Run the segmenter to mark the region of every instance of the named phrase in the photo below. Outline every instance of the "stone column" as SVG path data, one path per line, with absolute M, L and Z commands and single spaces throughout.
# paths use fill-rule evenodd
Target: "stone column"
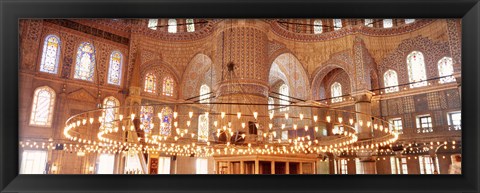
M 257 160 L 259 159 L 255 160 L 255 174 L 259 174 L 259 160 Z
M 285 171 L 286 169 L 285 174 L 290 174 L 290 170 L 289 172 L 290 168 L 289 167 L 289 163 L 287 160 L 286 165 L 285 169 L 286 167 Z
M 244 161 L 240 161 L 240 174 L 245 174 L 244 167 Z
M 271 161 L 271 174 L 275 174 L 275 161 Z
M 374 93 L 367 90 L 358 91 L 351 94 L 355 100 L 355 111 L 360 113 L 371 114 L 371 99 Z M 359 114 L 357 114 L 356 117 L 357 120 L 356 123 L 358 139 L 363 140 L 372 138 L 372 128 L 373 122 L 369 128 L 367 122 L 372 122 L 371 116 Z M 376 161 L 374 157 L 372 157 L 372 153 L 371 149 L 365 149 L 358 151 L 357 155 L 364 170 L 364 174 L 376 174 Z M 359 122 L 363 122 L 362 126 Z

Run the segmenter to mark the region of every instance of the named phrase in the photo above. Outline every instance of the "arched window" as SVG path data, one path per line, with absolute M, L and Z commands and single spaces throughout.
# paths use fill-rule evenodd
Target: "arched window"
M 148 22 L 148 28 L 149 28 L 153 30 L 157 30 L 158 20 L 159 19 L 149 19 Z
M 393 20 L 391 19 L 383 19 L 383 28 L 389 28 L 393 27 Z
M 53 74 L 57 74 L 60 54 L 60 40 L 57 36 L 53 35 L 48 35 L 45 39 L 44 43 L 42 56 L 41 61 L 40 70 L 41 72 L 45 72 Z
M 118 125 L 113 121 L 115 121 L 117 116 L 118 110 L 117 108 L 112 108 L 115 107 L 116 107 L 120 105 L 120 103 L 115 97 L 111 96 L 106 98 L 105 98 L 103 103 L 104 113 L 103 111 L 104 122 L 101 127 L 101 128 L 106 129 L 112 129 L 116 127 Z
M 210 94 L 208 94 L 212 91 L 210 91 L 210 87 L 205 84 L 203 84 L 200 88 L 200 95 L 199 100 L 200 98 L 200 103 L 209 103 Z
M 428 85 L 427 84 L 426 79 L 426 72 L 425 68 L 424 57 L 422 53 L 418 51 L 412 51 L 407 57 L 407 61 L 409 80 L 411 89 L 412 88 L 419 87 Z
M 338 30 L 342 28 L 343 27 L 342 24 L 342 20 L 340 19 L 333 19 L 334 26 L 334 30 Z
M 89 81 L 93 81 L 94 70 L 95 66 L 95 51 L 93 45 L 87 42 L 85 42 L 81 44 L 80 45 L 77 52 L 75 71 L 74 78 L 77 79 L 85 80 Z
M 160 124 L 161 122 L 160 129 L 160 135 L 167 136 L 169 136 L 171 132 L 172 113 L 172 110 L 168 107 L 164 107 L 161 111 L 160 118 L 161 116 L 161 119 Z
M 373 27 L 373 19 L 365 19 L 364 21 L 364 25 L 368 27 Z
M 409 24 L 414 22 L 416 20 L 414 19 L 405 19 L 405 24 Z
M 168 32 L 171 33 L 177 33 L 177 20 L 175 19 L 169 19 L 168 22 Z
M 279 104 L 284 105 L 289 105 L 289 88 L 286 84 L 282 84 L 279 89 L 279 93 L 282 94 L 279 96 L 280 100 Z M 286 111 L 290 108 L 288 107 L 283 107 L 279 109 L 281 110 L 279 111 Z
M 169 96 L 173 96 L 174 86 L 173 79 L 170 77 L 165 77 L 163 81 L 163 95 Z
M 154 110 L 153 106 L 142 106 L 141 109 L 140 116 L 141 126 L 145 132 L 150 133 L 150 132 L 153 128 L 152 126 L 153 120 L 153 116 Z
M 55 91 L 49 87 L 47 86 L 37 88 L 34 92 L 33 101 L 31 113 L 30 122 L 31 125 L 44 126 L 51 126 L 53 114 L 53 110 L 55 101 Z
M 268 97 L 268 110 L 270 110 L 274 109 L 274 104 L 273 106 L 274 102 L 274 99 L 272 97 Z
M 110 60 L 108 78 L 108 82 L 109 84 L 120 85 L 121 79 L 122 69 L 123 57 L 121 53 L 117 51 L 114 51 L 110 56 Z
M 384 73 L 384 77 L 385 93 L 388 93 L 395 92 L 399 91 L 398 84 L 398 80 L 397 73 L 393 70 L 388 70 Z
M 156 92 L 156 76 L 152 73 L 148 73 L 145 77 L 145 81 L 144 90 L 145 92 L 154 93 Z
M 343 101 L 342 100 L 342 87 L 340 83 L 336 82 L 334 82 L 331 86 L 331 91 L 332 103 L 339 102 Z
M 209 117 L 204 114 L 200 115 L 199 114 L 198 127 L 198 141 L 205 142 L 209 141 L 208 140 L 209 130 Z
M 195 27 L 194 20 L 192 19 L 186 19 L 186 22 L 187 32 L 193 32 L 195 31 Z
M 318 34 L 322 33 L 323 29 L 322 28 L 322 21 L 320 19 L 316 19 L 315 21 L 314 19 L 314 34 Z
M 438 65 L 439 75 L 441 77 L 439 82 L 443 84 L 443 83 L 447 83 L 452 82 L 456 80 L 455 77 L 452 76 L 454 72 L 453 66 L 453 62 L 452 58 L 448 57 L 444 57 L 438 61 Z

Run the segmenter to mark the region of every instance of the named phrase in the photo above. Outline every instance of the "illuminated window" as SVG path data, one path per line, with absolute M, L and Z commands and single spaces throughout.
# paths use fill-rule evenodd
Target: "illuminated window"
M 432 126 L 432 122 L 431 117 L 430 115 L 420 115 L 422 116 L 417 116 L 416 122 L 417 124 L 417 133 L 424 133 L 433 132 Z
M 341 96 L 342 96 L 342 87 L 340 83 L 336 82 L 334 82 L 331 86 L 331 91 L 332 103 L 339 102 L 341 102 L 343 100 Z
M 75 71 L 74 78 L 77 79 L 85 80 L 89 81 L 93 81 L 93 77 L 95 68 L 95 50 L 92 44 L 88 43 L 89 42 L 85 42 L 81 44 L 80 45 L 77 51 L 77 53 Z
M 438 61 L 438 65 L 439 75 L 441 77 L 439 82 L 441 83 L 445 83 L 454 82 L 456 79 L 452 76 L 454 72 L 453 66 L 453 62 L 452 58 L 448 57 L 444 57 Z
M 45 38 L 43 49 L 41 62 L 40 69 L 41 72 L 45 72 L 53 74 L 57 74 L 59 60 L 60 54 L 60 40 L 57 36 L 53 35 L 50 35 Z
M 22 154 L 22 157 L 20 169 L 20 174 L 45 174 L 46 172 L 47 156 L 47 151 L 37 150 L 24 150 Z
M 274 109 L 274 104 L 273 106 L 274 102 L 274 99 L 272 97 L 268 97 L 268 110 L 270 110 Z
M 390 125 L 389 123 L 390 128 L 390 131 L 394 131 L 394 130 L 398 132 L 399 133 L 403 133 L 402 121 L 401 118 L 393 118 L 395 119 L 390 119 Z
M 405 24 L 409 24 L 414 22 L 416 20 L 414 19 L 405 19 Z
M 407 158 L 396 158 L 393 156 L 391 156 L 390 159 L 391 169 L 391 173 L 394 174 L 408 174 L 407 162 Z
M 209 117 L 204 114 L 200 115 L 199 114 L 198 127 L 198 141 L 205 142 L 209 141 L 208 140 L 209 130 Z
M 408 174 L 407 158 L 404 158 L 404 157 L 400 159 L 401 167 L 402 174 Z
M 340 174 L 348 174 L 347 160 L 346 159 L 342 159 L 338 161 L 340 161 Z
M 458 112 L 449 112 L 447 117 L 449 126 L 449 130 L 461 130 L 461 112 L 457 111 Z
M 122 68 L 123 57 L 121 53 L 117 51 L 114 51 L 110 56 L 110 61 L 108 75 L 108 83 L 111 84 L 116 85 L 120 85 L 121 80 Z
M 333 19 L 334 26 L 334 30 L 338 30 L 342 28 L 342 20 L 340 19 Z
M 98 159 L 97 175 L 98 174 L 113 174 L 114 172 L 114 162 L 115 158 L 113 154 L 101 154 Z
M 192 19 L 186 19 L 186 22 L 187 32 L 193 32 L 195 31 L 195 27 L 194 20 Z
M 49 87 L 45 86 L 44 87 L 40 87 L 36 89 L 34 93 L 32 109 L 31 113 L 30 122 L 31 125 L 42 126 L 50 126 L 52 122 L 54 104 L 55 102 L 55 94 L 54 90 Z
M 280 104 L 283 105 L 289 105 L 290 104 L 289 99 L 289 88 L 286 84 L 282 84 L 279 89 L 279 93 L 282 94 L 279 96 L 280 100 Z M 290 108 L 288 106 L 286 107 L 282 106 L 282 108 L 280 108 L 280 111 L 286 111 Z
M 129 149 L 127 154 L 125 162 L 125 173 L 130 174 L 143 174 L 142 164 L 141 164 L 139 152 L 133 149 Z
M 208 94 L 212 91 L 210 91 L 210 87 L 205 84 L 203 84 L 200 88 L 200 95 L 199 100 L 200 98 L 200 103 L 208 103 L 210 102 L 209 97 L 210 99 L 210 94 Z
M 173 79 L 170 77 L 165 77 L 163 81 L 163 95 L 169 96 L 173 96 L 173 92 L 174 86 Z
M 104 119 L 104 123 L 102 123 L 102 129 L 112 129 L 116 127 L 117 126 L 116 122 L 115 122 L 118 111 L 118 109 L 112 107 L 116 107 L 120 106 L 120 104 L 118 100 L 116 98 L 112 97 L 107 97 L 106 99 L 105 97 L 103 104 L 104 110 L 103 115 Z
M 149 28 L 153 30 L 157 30 L 158 20 L 159 19 L 149 19 L 148 22 L 148 28 Z
M 323 29 L 322 28 L 322 21 L 320 19 L 316 19 L 315 21 L 314 19 L 314 34 L 318 34 L 322 33 Z
M 373 27 L 373 19 L 365 19 L 364 23 L 365 21 L 364 25 L 368 27 Z
M 391 19 L 383 19 L 383 28 L 389 28 L 393 27 L 393 20 Z
M 427 85 L 426 78 L 427 80 L 426 73 L 424 59 L 424 57 L 422 53 L 417 51 L 412 51 L 407 57 L 407 61 L 408 73 L 409 77 L 410 87 L 413 88 L 419 87 Z
M 156 78 L 154 74 L 150 73 L 148 73 L 145 77 L 145 81 L 144 90 L 145 92 L 154 93 L 156 92 Z
M 158 168 L 158 174 L 170 174 L 170 172 L 171 158 L 169 157 L 159 157 L 158 160 L 159 163 Z
M 397 74 L 395 71 L 391 70 L 387 70 L 384 74 L 385 94 L 386 93 L 396 92 L 399 91 L 398 83 L 398 79 Z
M 169 136 L 171 132 L 172 114 L 172 110 L 168 107 L 164 107 L 161 111 L 161 116 L 160 114 L 161 120 L 160 131 L 160 135 L 167 136 Z
M 169 19 L 168 22 L 168 32 L 171 33 L 177 33 L 177 20 L 175 19 Z
M 204 158 L 197 158 L 196 161 L 196 174 L 208 174 L 208 159 Z
M 420 174 L 434 174 L 436 170 L 437 172 L 439 171 L 438 164 L 438 159 L 436 160 L 437 162 L 437 168 L 434 167 L 433 159 L 430 156 L 426 155 L 424 156 L 420 156 L 418 157 L 420 166 Z
M 140 116 L 141 126 L 146 133 L 149 133 L 153 128 L 152 129 L 153 117 L 154 110 L 153 106 L 142 106 L 141 109 Z
M 356 174 L 364 174 L 364 169 L 362 164 L 359 158 L 355 158 Z
M 281 140 L 284 141 L 288 141 L 288 131 L 286 130 L 284 131 L 282 131 L 281 136 Z

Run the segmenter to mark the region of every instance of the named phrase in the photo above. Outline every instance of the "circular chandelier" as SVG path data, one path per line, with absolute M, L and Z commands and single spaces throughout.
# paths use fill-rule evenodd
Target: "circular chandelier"
M 66 138 L 76 143 L 77 151 L 84 152 L 105 152 L 116 153 L 133 151 L 137 152 L 184 156 L 248 155 L 257 154 L 280 155 L 307 154 L 319 154 L 327 152 L 340 152 L 356 150 L 370 151 L 389 145 L 398 139 L 398 134 L 393 126 L 386 121 L 370 115 L 357 112 L 332 108 L 315 104 L 291 104 L 287 105 L 275 104 L 219 102 L 207 102 L 205 103 L 161 103 L 153 104 L 103 108 L 81 113 L 73 116 L 68 119 L 63 133 Z M 371 137 L 364 139 L 359 139 L 358 134 L 359 129 L 368 129 Z M 264 109 L 258 111 L 254 110 L 245 112 L 233 110 L 234 109 Z

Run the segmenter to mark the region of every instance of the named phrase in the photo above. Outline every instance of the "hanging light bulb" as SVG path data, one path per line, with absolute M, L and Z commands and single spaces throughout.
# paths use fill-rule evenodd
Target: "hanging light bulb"
M 285 119 L 288 119 L 289 116 L 288 113 L 285 113 Z
M 225 117 L 226 113 L 225 112 L 221 112 L 221 118 L 223 119 Z
M 178 122 L 176 120 L 174 123 L 174 127 L 178 127 Z M 163 127 L 163 124 L 162 125 Z
M 186 123 L 189 128 L 191 122 L 189 121 L 186 122 Z
M 350 125 L 353 125 L 354 120 L 351 118 L 349 120 Z
M 326 116 L 326 120 L 329 124 L 331 120 L 331 117 L 330 116 Z
M 314 122 L 317 122 L 318 118 L 318 116 L 316 114 L 314 117 L 313 115 Z
M 242 122 L 241 125 L 242 128 L 244 129 L 246 125 L 245 122 Z
M 274 111 L 273 110 L 269 113 L 269 117 L 271 121 L 272 120 L 274 116 Z
M 132 113 L 131 116 L 130 115 L 132 122 L 135 118 L 135 114 Z
M 281 124 L 281 128 L 282 130 L 285 129 L 285 124 Z
M 315 132 L 318 132 L 318 127 L 313 128 L 315 129 Z
M 232 123 L 230 122 L 228 122 L 228 127 L 231 128 Z
M 271 130 L 273 128 L 273 124 L 271 123 L 269 123 L 269 129 Z
M 217 127 L 218 123 L 219 122 L 215 121 L 213 122 L 215 127 Z
M 123 119 L 123 115 L 121 113 L 119 116 L 119 120 L 122 121 Z
M 360 120 L 358 121 L 360 126 L 363 126 L 363 122 L 364 121 Z
M 343 118 L 342 117 L 338 117 L 338 122 L 341 123 L 343 122 Z
M 173 112 L 173 116 L 175 120 L 176 119 L 178 115 L 178 112 Z
M 241 112 L 237 112 L 237 118 L 240 119 L 241 117 Z
M 276 138 L 276 131 L 273 131 L 272 133 L 274 138 Z
M 241 136 L 244 140 L 246 136 L 246 134 L 243 134 Z
M 367 127 L 370 127 L 371 126 L 371 122 L 369 121 L 367 121 Z
M 308 127 L 309 126 L 305 125 L 305 131 L 308 131 Z
M 294 124 L 293 125 L 294 130 L 297 130 L 297 126 L 298 125 Z
M 89 122 L 90 122 L 91 125 L 94 121 L 94 118 L 90 118 Z
M 253 112 L 253 115 L 256 120 L 258 116 L 258 112 Z
M 191 110 L 189 113 L 189 118 L 192 118 L 193 116 L 193 112 Z
M 304 116 L 303 114 L 299 114 L 300 121 L 301 120 L 303 120 Z

